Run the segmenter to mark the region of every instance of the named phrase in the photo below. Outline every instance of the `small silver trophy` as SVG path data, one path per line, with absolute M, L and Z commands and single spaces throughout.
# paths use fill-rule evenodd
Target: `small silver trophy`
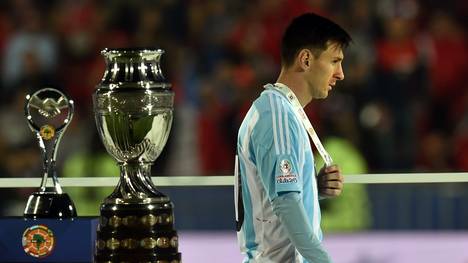
M 105 199 L 100 209 L 100 221 L 97 232 L 95 262 L 154 262 L 181 263 L 181 255 L 178 251 L 178 237 L 174 227 L 173 205 L 170 198 L 157 190 L 151 179 L 151 166 L 163 149 L 168 138 L 172 123 L 174 94 L 169 83 L 165 79 L 160 66 L 160 60 L 164 51 L 160 49 L 106 49 L 101 52 L 105 56 L 106 68 L 102 79 L 93 95 L 94 113 L 99 134 L 107 151 L 117 162 L 120 167 L 120 180 L 113 193 Z
M 73 202 L 70 198 L 67 193 L 64 193 L 59 183 L 56 168 L 56 162 L 57 150 L 61 139 L 64 132 L 71 121 L 74 110 L 74 105 L 73 101 L 67 98 L 61 91 L 51 88 L 43 88 L 30 95 L 26 95 L 25 114 L 28 124 L 38 141 L 41 151 L 43 167 L 43 175 L 39 191 L 30 195 L 24 212 L 24 217 L 31 218 L 70 218 L 78 216 Z M 50 176 L 53 182 L 53 187 L 47 187 L 47 181 Z

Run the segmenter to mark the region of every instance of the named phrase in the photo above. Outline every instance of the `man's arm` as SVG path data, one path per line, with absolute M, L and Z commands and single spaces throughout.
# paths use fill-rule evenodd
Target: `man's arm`
M 302 256 L 310 262 L 319 263 L 327 263 L 332 262 L 331 259 L 323 247 L 320 240 L 314 235 L 311 224 L 308 222 L 305 210 L 300 196 L 298 192 L 282 192 L 280 195 L 272 200 L 272 204 L 273 210 L 287 230 L 290 239 L 295 247 Z

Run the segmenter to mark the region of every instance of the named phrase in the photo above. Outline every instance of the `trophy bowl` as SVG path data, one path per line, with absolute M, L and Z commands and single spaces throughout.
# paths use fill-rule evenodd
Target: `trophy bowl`
M 174 94 L 169 83 L 164 78 L 160 65 L 160 60 L 164 51 L 160 49 L 105 49 L 100 53 L 105 57 L 106 67 L 104 75 L 93 95 L 94 114 L 99 135 L 107 151 L 117 162 L 120 168 L 120 180 L 114 191 L 103 202 L 100 209 L 100 220 L 97 232 L 95 262 L 140 262 L 179 263 L 182 255 L 178 252 L 178 237 L 174 227 L 173 204 L 167 196 L 157 190 L 151 179 L 151 166 L 166 144 L 172 124 Z

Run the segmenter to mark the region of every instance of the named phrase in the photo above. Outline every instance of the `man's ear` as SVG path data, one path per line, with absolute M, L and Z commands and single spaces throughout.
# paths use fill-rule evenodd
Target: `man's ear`
M 300 67 L 305 70 L 306 69 L 310 66 L 313 55 L 309 49 L 303 49 L 299 51 L 298 58 L 298 62 Z

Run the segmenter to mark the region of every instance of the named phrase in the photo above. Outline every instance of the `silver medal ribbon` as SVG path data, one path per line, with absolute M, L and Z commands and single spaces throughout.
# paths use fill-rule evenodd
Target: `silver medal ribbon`
M 305 112 L 303 108 L 299 102 L 295 94 L 285 85 L 281 83 L 276 83 L 274 84 L 268 84 L 264 86 L 267 89 L 273 89 L 281 93 L 286 96 L 286 97 L 293 107 L 296 115 L 301 121 L 304 127 L 307 131 L 315 146 L 326 165 L 327 166 L 332 165 L 333 161 L 329 153 L 325 149 L 322 144 Z

